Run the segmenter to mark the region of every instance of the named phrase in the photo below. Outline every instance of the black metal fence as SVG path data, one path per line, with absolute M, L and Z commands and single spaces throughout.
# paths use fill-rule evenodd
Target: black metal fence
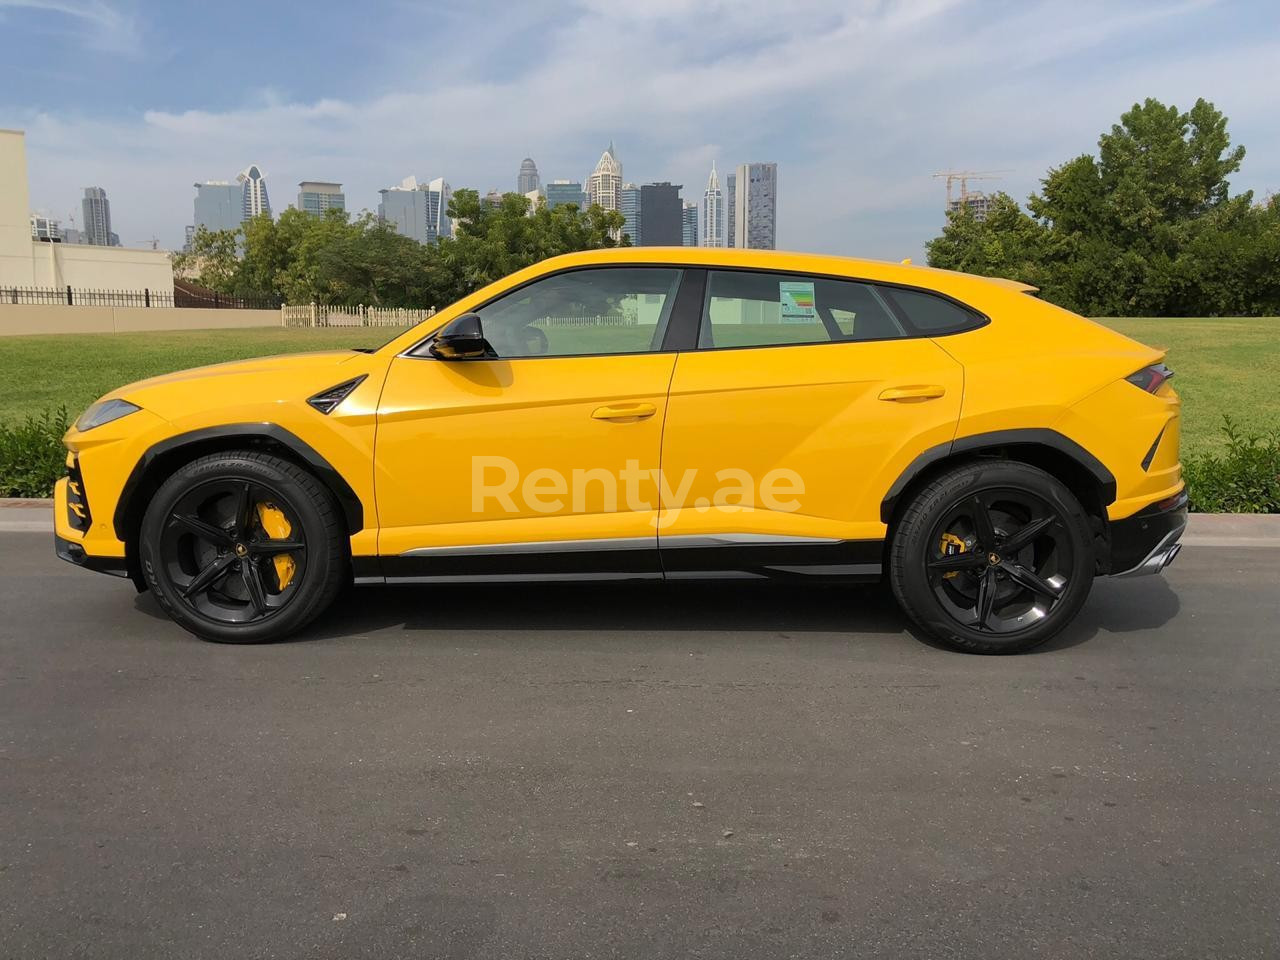
M 60 288 L 30 287 L 0 287 L 0 304 L 46 304 L 80 306 L 161 307 L 237 309 L 278 309 L 282 301 L 272 297 L 248 298 L 231 297 L 211 292 L 206 295 L 179 289 L 169 290 L 111 290 L 81 289 L 67 286 Z

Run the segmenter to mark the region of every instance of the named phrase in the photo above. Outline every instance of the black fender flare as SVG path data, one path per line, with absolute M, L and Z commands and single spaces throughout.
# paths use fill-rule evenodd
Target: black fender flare
M 1116 495 L 1116 480 L 1110 470 L 1090 452 L 1070 438 L 1049 428 L 1027 428 L 996 431 L 965 436 L 931 448 L 918 455 L 894 482 L 882 500 L 880 514 L 882 522 L 887 523 L 891 520 L 900 498 L 909 485 L 929 466 L 952 456 L 965 453 L 980 453 L 987 450 L 1018 446 L 1031 446 L 1049 448 L 1072 459 L 1087 471 L 1098 482 L 1104 507 L 1115 501 Z
M 124 542 L 128 540 L 128 522 L 131 502 L 155 462 L 186 447 L 243 438 L 247 442 L 260 442 L 264 439 L 289 451 L 311 469 L 334 495 L 342 511 L 351 535 L 364 528 L 363 504 L 346 479 L 310 445 L 285 428 L 270 422 L 251 422 L 222 425 L 195 430 L 162 440 L 148 449 L 135 465 L 120 492 L 113 517 L 113 525 L 117 538 Z

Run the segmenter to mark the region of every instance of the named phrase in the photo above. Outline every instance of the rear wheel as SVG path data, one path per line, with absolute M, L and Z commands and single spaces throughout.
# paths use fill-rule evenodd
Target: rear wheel
M 894 531 L 890 555 L 890 579 L 896 597 L 908 617 L 930 636 L 958 649 L 982 653 L 1012 653 L 1032 648 L 1058 633 L 1072 620 L 1087 598 L 1094 576 L 1094 549 L 1087 515 L 1072 492 L 1048 473 L 1021 462 L 992 460 L 974 462 L 952 470 L 923 488 L 908 506 Z
M 256 451 L 232 451 L 205 456 L 181 468 L 161 486 L 144 515 L 138 542 L 142 571 L 162 608 L 181 626 L 203 638 L 219 642 L 250 643 L 276 640 L 303 627 L 333 602 L 345 576 L 344 525 L 331 496 L 315 477 L 289 461 Z

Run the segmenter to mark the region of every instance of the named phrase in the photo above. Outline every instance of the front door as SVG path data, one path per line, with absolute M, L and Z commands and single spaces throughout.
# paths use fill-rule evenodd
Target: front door
M 393 360 L 379 403 L 375 461 L 380 553 L 385 575 L 395 578 L 656 576 L 657 480 L 666 398 L 676 355 L 659 351 L 682 273 L 677 268 L 586 268 L 541 278 L 501 296 L 477 310 L 496 358 L 445 362 L 421 347 Z
M 659 523 L 663 567 L 670 579 L 737 570 L 741 575 L 878 576 L 886 530 L 879 504 L 892 481 L 922 451 L 953 439 L 961 405 L 962 367 L 933 341 L 916 333 L 890 289 L 856 281 L 734 270 L 709 272 L 697 350 L 679 354 L 670 392 L 662 458 L 666 484 L 673 493 Z

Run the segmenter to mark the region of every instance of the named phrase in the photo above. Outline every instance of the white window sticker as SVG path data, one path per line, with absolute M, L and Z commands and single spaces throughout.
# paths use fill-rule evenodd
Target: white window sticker
M 814 282 L 794 281 L 779 281 L 779 295 L 781 319 L 783 323 L 812 323 L 816 318 L 815 302 L 816 302 Z

